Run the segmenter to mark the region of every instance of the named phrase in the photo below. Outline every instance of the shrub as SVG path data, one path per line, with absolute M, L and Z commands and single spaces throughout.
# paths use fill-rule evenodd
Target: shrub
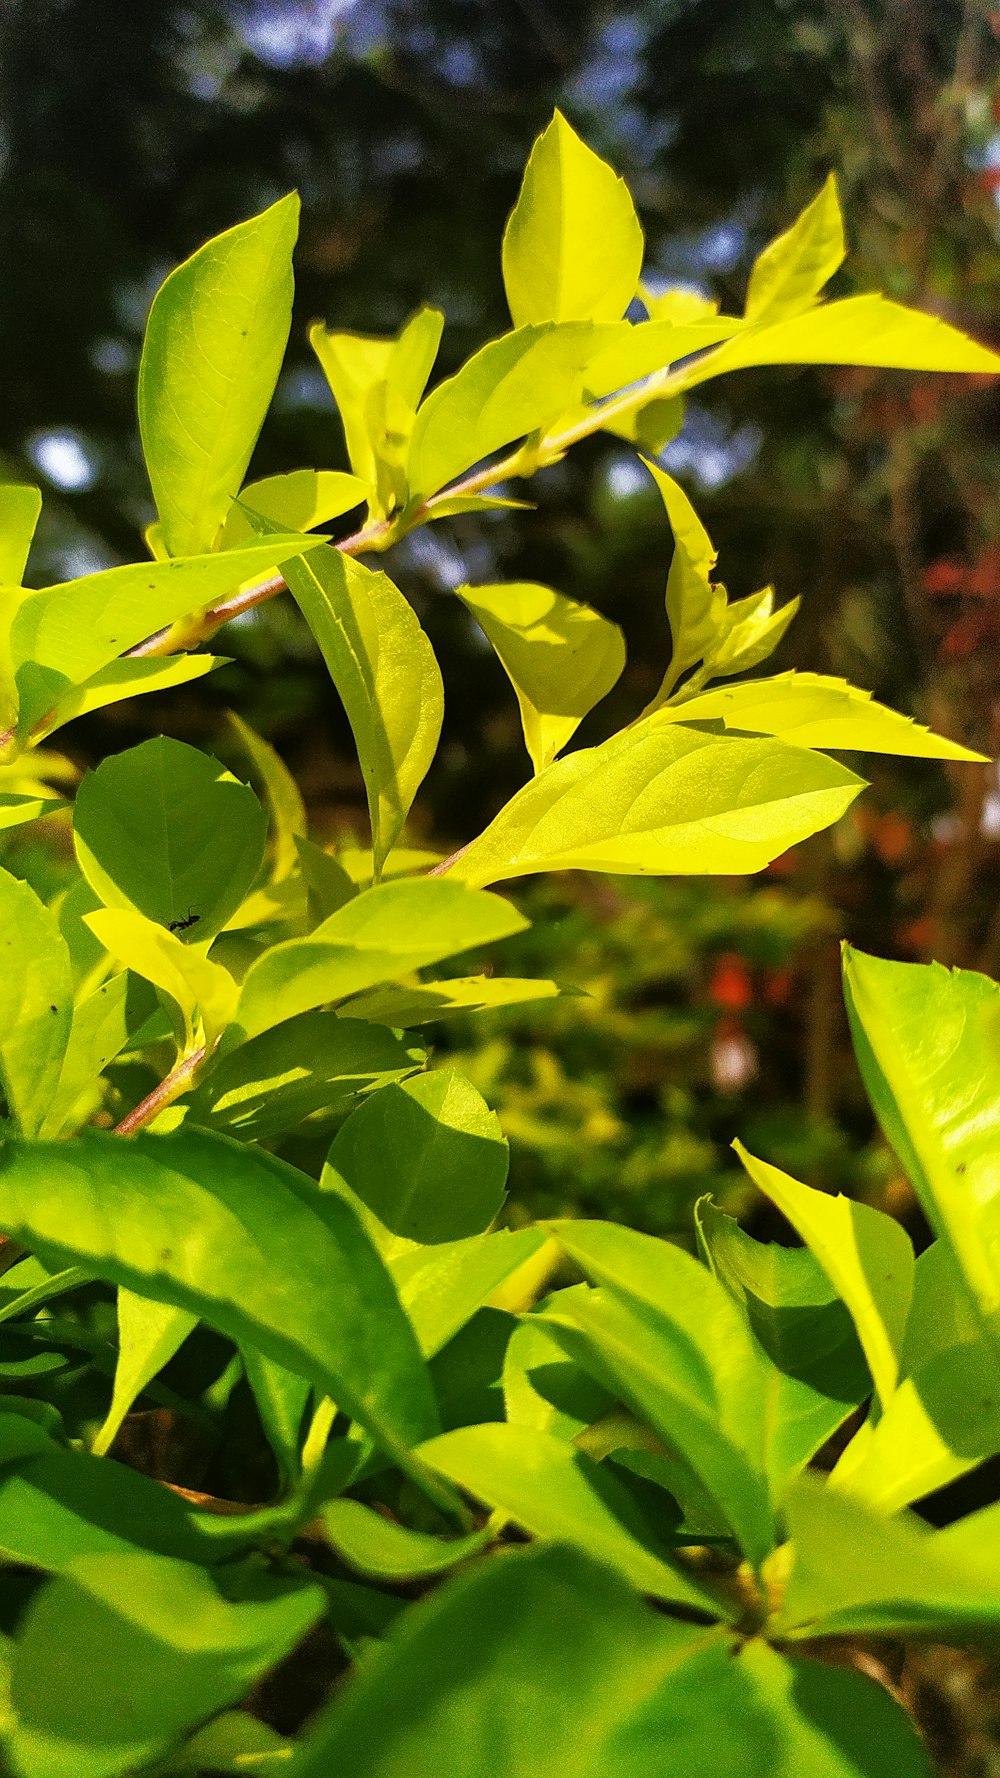
M 0 1481 L 7 1762 L 18 1778 L 95 1778 L 142 1771 L 385 1775 L 768 1773 L 917 1774 L 928 1767 L 912 1723 L 884 1689 L 821 1656 L 827 1639 L 873 1631 L 994 1642 L 996 1508 L 933 1534 L 907 1508 L 1000 1448 L 994 1368 L 1000 1297 L 996 1220 L 999 991 L 984 978 L 846 955 L 847 998 L 868 1091 L 937 1235 L 917 1262 L 905 1231 L 878 1210 L 827 1195 L 744 1153 L 746 1169 L 803 1239 L 797 1251 L 758 1244 L 708 1198 L 697 1206 L 699 1255 L 607 1221 L 565 1220 L 503 1228 L 507 1151 L 493 1111 L 456 1068 L 428 1068 L 420 1032 L 451 1015 L 556 996 L 546 980 L 432 972 L 524 930 L 525 917 L 490 885 L 549 870 L 705 875 L 751 871 L 839 818 L 864 786 L 827 748 L 974 759 L 843 682 L 812 674 L 738 679 L 770 655 L 795 610 L 766 591 L 728 602 L 704 526 L 654 454 L 680 422 L 682 394 L 713 375 L 764 363 L 832 362 L 994 372 L 998 360 L 942 323 L 874 296 L 819 300 L 844 251 L 834 183 L 755 264 L 743 317 L 640 284 L 643 237 L 626 189 L 557 116 L 535 147 L 503 244 L 513 328 L 424 398 L 443 318 L 425 308 L 392 341 L 312 330 L 343 421 L 351 471 L 305 470 L 241 486 L 289 332 L 294 196 L 208 244 L 169 277 L 152 306 L 139 380 L 140 430 L 159 516 L 147 535 L 152 559 L 35 592 L 19 586 L 39 503 L 34 489 L 4 489 L 3 822 L 12 827 L 59 808 L 46 739 L 80 713 L 212 671 L 204 645 L 227 622 L 287 588 L 311 627 L 354 731 L 371 817 L 371 851 L 332 855 L 310 840 L 299 790 L 268 746 L 238 723 L 252 787 L 204 753 L 165 737 L 105 759 L 79 786 L 71 816 L 77 873 L 51 906 L 11 873 L 0 873 L 6 966 L 0 984 L 3 1091 Z M 663 499 L 675 542 L 665 594 L 674 650 L 648 709 L 598 746 L 563 752 L 625 660 L 615 624 L 540 584 L 459 589 L 513 682 L 534 775 L 478 836 L 436 863 L 400 844 L 408 811 L 436 750 L 443 694 L 431 643 L 393 581 L 359 562 L 421 525 L 481 506 L 603 427 L 634 443 Z M 363 526 L 336 543 L 315 531 L 365 503 Z M 844 1448 L 826 1482 L 807 1465 L 837 1438 Z

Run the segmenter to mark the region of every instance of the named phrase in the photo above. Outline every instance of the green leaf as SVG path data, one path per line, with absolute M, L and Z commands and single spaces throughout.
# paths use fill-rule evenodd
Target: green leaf
M 563 1250 L 597 1289 L 586 1293 L 557 1293 L 539 1316 L 573 1357 L 689 1462 L 750 1559 L 758 1564 L 773 1546 L 773 1518 L 766 1467 L 766 1410 L 770 1365 L 752 1338 L 739 1309 L 709 1271 L 672 1244 L 608 1223 L 580 1221 L 550 1225 Z
M 664 503 L 675 543 L 664 599 L 672 637 L 671 659 L 658 692 L 643 714 L 648 715 L 664 710 L 668 699 L 688 701 L 709 678 L 735 674 L 759 663 L 774 650 L 798 609 L 798 599 L 775 611 L 773 589 L 769 588 L 729 604 L 725 587 L 710 580 L 716 561 L 716 550 L 682 487 L 652 461 L 645 461 Z M 693 668 L 698 668 L 677 691 L 678 681 Z
M 117 1295 L 117 1312 L 119 1347 L 111 1406 L 105 1421 L 91 1444 L 93 1455 L 102 1456 L 110 1449 L 126 1416 L 147 1385 L 176 1353 L 197 1323 L 197 1316 L 183 1309 L 146 1299 L 120 1286 Z
M 586 714 L 614 687 L 625 665 L 625 645 L 621 629 L 592 609 L 536 583 L 519 583 L 457 588 L 458 595 L 469 609 L 492 644 L 517 694 L 526 745 L 536 773 L 552 761 L 567 743 Z
M 553 1332 L 535 1315 L 524 1317 L 511 1336 L 506 1350 L 502 1383 L 507 1422 L 549 1432 L 569 1443 L 614 1408 L 615 1398 L 570 1357 Z M 543 1310 L 565 1293 L 557 1291 L 537 1306 Z M 567 1287 L 584 1293 L 588 1286 Z
M 240 487 L 278 377 L 290 327 L 293 286 L 291 257 L 298 230 L 299 200 L 293 192 L 264 212 L 212 239 L 172 272 L 155 297 L 148 320 L 139 372 L 139 421 L 144 453 L 168 553 L 177 557 L 214 549 L 232 497 Z
M 235 712 L 229 711 L 228 720 L 264 791 L 271 817 L 273 850 L 272 881 L 285 881 L 296 869 L 299 859 L 297 841 L 306 837 L 308 826 L 306 807 L 296 781 L 276 751 Z
M 164 992 L 180 1009 L 183 1033 L 180 1046 L 187 1054 L 200 1042 L 210 1045 L 232 1020 L 240 991 L 227 969 L 208 958 L 203 948 L 188 947 L 179 937 L 130 909 L 101 909 L 85 916 L 85 922 L 111 957 Z M 203 1030 L 197 1030 L 199 1014 Z
M 82 1555 L 148 1551 L 212 1566 L 248 1549 L 261 1533 L 261 1518 L 272 1519 L 272 1514 L 225 1517 L 196 1509 L 178 1495 L 124 1465 L 62 1448 L 42 1427 L 11 1411 L 0 1414 L 0 1553 L 8 1561 L 58 1573 Z M 267 1525 L 264 1538 L 274 1534 Z
M 79 686 L 163 626 L 200 609 L 208 607 L 241 584 L 281 567 L 291 558 L 321 546 L 323 538 L 275 536 L 241 550 L 174 561 L 128 564 L 47 588 L 26 596 L 17 609 L 10 632 L 11 660 L 19 695 L 18 735 L 22 739 L 59 704 L 71 687 Z
M 578 751 L 546 768 L 509 801 L 490 825 L 449 868 L 448 877 L 479 885 L 545 870 L 577 868 L 628 874 L 739 874 L 758 870 L 794 843 L 835 822 L 863 787 L 863 781 L 835 762 L 775 740 L 718 738 L 650 720 L 620 733 L 598 747 Z
M 74 812 L 74 838 L 78 862 L 89 883 L 108 908 L 136 910 L 163 927 L 179 926 L 186 940 L 182 922 L 193 920 L 190 943 L 206 945 L 235 912 L 260 869 L 264 848 L 267 819 L 254 792 L 207 754 L 169 737 L 157 737 L 107 759 L 85 777 L 77 794 Z
M 278 1734 L 265 1723 L 243 1711 L 231 1711 L 224 1713 L 196 1732 L 162 1769 L 170 1774 L 216 1772 L 264 1778 L 280 1771 L 291 1762 L 293 1748 L 286 1738 Z
M 840 679 L 792 670 L 776 677 L 717 687 L 686 699 L 660 708 L 656 716 L 660 722 L 707 723 L 722 722 L 726 729 L 777 736 L 790 743 L 807 748 L 856 750 L 886 754 L 975 761 L 984 757 L 936 734 L 903 715 L 874 701 L 871 694 Z
M 809 308 L 844 260 L 846 249 L 836 178 L 831 172 L 821 190 L 789 229 L 772 241 L 757 258 L 750 274 L 744 315 L 748 323 L 772 322 Z
M 358 1500 L 341 1498 L 326 1503 L 321 1514 L 326 1537 L 339 1559 L 356 1572 L 391 1585 L 431 1577 L 445 1572 L 482 1550 L 493 1535 L 486 1529 L 449 1541 L 413 1530 L 383 1516 Z
M 415 1330 L 424 1356 L 430 1358 L 440 1351 L 512 1274 L 544 1246 L 546 1238 L 543 1229 L 531 1227 L 516 1231 L 503 1231 L 427 1248 L 410 1249 L 394 1256 L 388 1266 L 404 1307 Z
M 197 1088 L 187 1103 L 193 1122 L 247 1140 L 264 1141 L 320 1114 L 327 1119 L 351 1110 L 360 1096 L 402 1080 L 424 1065 L 425 1053 L 395 1033 L 355 1019 L 342 1018 L 331 1012 L 309 1011 L 265 1031 L 203 1070 Z
M 371 490 L 369 484 L 357 476 L 335 471 L 305 469 L 264 478 L 241 489 L 238 503 L 231 505 L 222 534 L 221 549 L 233 549 L 253 540 L 256 528 L 241 507 L 249 507 L 253 513 L 267 520 L 274 530 L 307 532 L 343 515 L 367 500 Z
M 933 1230 L 947 1246 L 984 1332 L 994 1344 L 1000 1337 L 1000 988 L 984 975 L 932 965 L 889 962 L 845 946 L 843 963 L 844 991 L 858 1062 L 876 1114 L 907 1172 Z
M 376 878 L 399 833 L 436 751 L 443 713 L 443 685 L 431 645 L 409 603 L 385 574 L 372 572 L 336 550 L 325 549 L 307 562 L 285 563 L 286 581 L 317 641 L 351 725 L 365 783 L 371 822 Z
M 410 444 L 408 471 L 411 496 L 425 499 L 474 464 L 505 445 L 556 420 L 576 398 L 583 369 L 609 341 L 634 330 L 587 322 L 546 322 L 519 328 L 489 343 L 469 359 L 455 375 L 438 385 L 419 409 Z
M 943 1486 L 1000 1451 L 1000 1403 L 997 1399 L 995 1353 L 982 1338 L 945 1243 L 936 1241 L 918 1257 L 903 1353 L 904 1375 L 883 1413 L 860 1427 L 832 1472 L 830 1483 L 866 1500 L 878 1510 L 891 1513 Z
M 33 1135 L 40 1129 L 57 1089 L 71 1029 L 73 988 L 69 953 L 55 918 L 28 885 L 0 869 L 0 1046 L 0 1078 L 10 1115 L 24 1134 Z
M 550 124 L 536 140 L 526 168 L 518 200 L 506 226 L 503 243 L 503 275 L 514 327 L 541 321 L 620 320 L 636 292 L 645 242 L 626 183 L 582 141 L 557 109 Z
M 571 992 L 550 981 L 533 978 L 515 978 L 476 976 L 454 978 L 409 986 L 376 989 L 348 1001 L 338 1016 L 367 1021 L 406 1029 L 453 1016 L 557 997 Z
M 770 1626 L 775 1635 L 797 1637 L 852 1635 L 923 1635 L 939 1641 L 966 1641 L 993 1649 L 1000 1645 L 1000 1609 L 994 1568 L 986 1549 L 980 1562 L 963 1543 L 951 1550 L 945 1536 L 934 1534 L 911 1513 L 891 1519 L 806 1474 L 797 1478 L 784 1503 L 793 1549 L 791 1574 L 780 1610 Z
M 1000 369 L 1000 357 L 941 320 L 873 294 L 838 300 L 759 327 L 748 327 L 686 370 L 681 387 L 688 390 L 729 371 L 756 366 L 785 364 L 854 365 L 913 370 L 996 374 Z
M 28 554 L 42 506 L 42 497 L 39 489 L 29 485 L 0 482 L 0 587 L 21 587 Z
M 36 820 L 66 807 L 64 799 L 49 799 L 18 795 L 0 795 L 0 831 Z
M 166 690 L 202 677 L 228 663 L 227 658 L 205 654 L 183 654 L 173 657 L 125 657 L 111 662 L 79 685 L 72 687 L 59 699 L 45 723 L 39 726 L 46 737 L 75 718 L 146 693 Z
M 324 1603 L 321 1588 L 296 1579 L 279 1581 L 260 1574 L 232 1575 L 230 1600 L 202 1570 L 155 1555 L 95 1555 L 81 1558 L 34 1596 L 22 1620 L 12 1656 L 10 1754 L 22 1778 L 105 1778 L 134 1771 L 167 1750 L 183 1732 L 244 1695 L 255 1679 L 286 1656 L 321 1614 Z
M 694 1208 L 699 1238 L 713 1272 L 743 1309 L 751 1328 L 772 1364 L 767 1412 L 767 1444 L 769 1472 L 777 1485 L 807 1462 L 872 1389 L 870 1374 L 849 1313 L 809 1248 L 794 1249 L 756 1241 L 707 1197 Z
M 438 309 L 424 307 L 413 315 L 396 337 L 382 338 L 328 330 L 319 322 L 309 329 L 309 338 L 334 396 L 343 426 L 348 453 L 355 475 L 369 486 L 371 516 L 383 517 L 395 507 L 405 505 L 407 491 L 404 463 L 416 411 L 437 354 L 445 317 Z
M 329 1163 L 392 1234 L 427 1245 L 458 1240 L 487 1230 L 504 1204 L 509 1151 L 497 1118 L 472 1084 L 457 1071 L 440 1069 L 381 1089 L 350 1115 L 338 1133 L 330 1150 Z
M 425 1462 L 487 1505 L 502 1512 L 531 1535 L 573 1545 L 623 1574 L 638 1590 L 668 1602 L 717 1613 L 718 1603 L 659 1553 L 625 1486 L 583 1453 L 550 1433 L 523 1426 L 492 1424 L 461 1428 L 441 1435 L 419 1449 Z
M 357 894 L 357 885 L 342 864 L 319 846 L 305 838 L 296 836 L 296 849 L 301 875 L 306 886 L 310 916 L 315 924 L 319 924 Z
M 0 1225 L 6 1233 L 61 1263 L 81 1263 L 104 1280 L 193 1313 L 237 1342 L 252 1344 L 330 1396 L 404 1464 L 407 1446 L 435 1431 L 430 1385 L 410 1327 L 381 1261 L 350 1208 L 333 1193 L 321 1193 L 310 1179 L 273 1157 L 210 1132 L 184 1128 L 170 1135 L 141 1134 L 127 1141 L 92 1130 L 62 1143 L 9 1143 L 2 1152 L 3 1188 Z
M 308 1728 L 297 1758 L 295 1778 L 411 1778 L 430 1773 L 466 1778 L 690 1778 L 695 1773 L 727 1778 L 931 1778 L 928 1761 L 909 1718 L 881 1688 L 857 1674 L 802 1660 L 787 1661 L 754 1638 L 740 1647 L 728 1633 L 655 1617 L 615 1575 L 574 1550 L 545 1547 L 478 1565 L 406 1613 L 389 1641 Z
M 298 1482 L 301 1472 L 300 1452 L 304 1416 L 312 1391 L 308 1380 L 267 1357 L 254 1346 L 245 1343 L 239 1350 L 245 1376 L 253 1394 L 263 1428 L 276 1459 L 281 1480 L 286 1487 L 292 1487 Z
M 434 877 L 385 883 L 353 898 L 319 926 L 310 937 L 277 944 L 251 965 L 244 980 L 235 1022 L 244 1036 L 251 1036 L 312 1007 L 341 1000 L 384 981 L 395 979 L 466 949 L 488 945 L 525 928 L 527 921 L 508 903 L 493 895 L 468 890 L 463 885 Z
M 873 1207 L 803 1185 L 775 1167 L 751 1155 L 738 1140 L 733 1145 L 752 1181 L 782 1212 L 818 1260 L 836 1292 L 850 1312 L 882 1406 L 888 1404 L 900 1377 L 900 1358 L 913 1289 L 914 1258 L 911 1240 L 899 1222 Z

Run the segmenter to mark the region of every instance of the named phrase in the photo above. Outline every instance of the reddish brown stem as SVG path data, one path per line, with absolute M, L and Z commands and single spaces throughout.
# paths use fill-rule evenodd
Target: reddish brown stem
M 133 1135 L 153 1121 L 157 1115 L 186 1089 L 207 1053 L 207 1046 L 201 1046 L 181 1061 L 115 1128 L 114 1133 L 124 1137 Z

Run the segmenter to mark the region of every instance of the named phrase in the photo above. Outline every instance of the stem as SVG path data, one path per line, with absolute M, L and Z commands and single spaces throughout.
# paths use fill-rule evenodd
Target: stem
M 203 1045 L 182 1059 L 175 1067 L 115 1128 L 114 1133 L 124 1137 L 133 1135 L 153 1121 L 159 1112 L 181 1095 L 186 1089 L 207 1053 L 207 1046 Z
M 652 373 L 641 385 L 598 405 L 562 432 L 543 437 L 539 444 L 520 444 L 504 457 L 476 470 L 415 505 L 408 513 L 372 522 L 334 545 L 341 553 L 353 557 L 366 553 L 383 552 L 414 528 L 432 520 L 438 507 L 454 498 L 475 494 L 505 479 L 530 477 L 536 470 L 558 461 L 572 445 L 602 430 L 609 418 L 619 418 L 653 399 L 678 393 L 687 386 L 693 367 L 671 373 L 668 368 Z M 194 648 L 211 638 L 222 625 L 286 590 L 286 581 L 280 573 L 239 592 L 197 617 L 165 627 L 126 652 L 127 659 L 166 656 Z M 708 353 L 697 360 L 698 369 Z

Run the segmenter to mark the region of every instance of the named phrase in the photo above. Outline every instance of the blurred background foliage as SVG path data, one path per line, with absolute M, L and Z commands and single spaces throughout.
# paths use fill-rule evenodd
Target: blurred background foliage
M 686 283 L 738 307 L 752 257 L 837 169 L 853 246 L 839 290 L 882 289 L 1000 343 L 998 12 L 983 0 L 164 0 L 6 0 L 0 11 L 0 470 L 42 484 L 46 506 L 28 578 L 39 585 L 137 557 L 152 510 L 138 448 L 133 389 L 146 309 L 165 272 L 201 241 L 297 186 L 305 203 L 291 350 L 252 470 L 347 466 L 336 412 L 304 337 L 309 319 L 370 332 L 393 330 L 422 299 L 447 311 L 441 373 L 506 326 L 498 244 L 531 142 L 556 104 L 631 183 L 647 229 L 647 282 Z M 582 988 L 582 996 L 443 1027 L 436 1036 L 498 1107 L 512 1142 L 515 1213 L 588 1210 L 661 1232 L 686 1230 L 693 1196 L 712 1188 L 732 1210 L 752 1207 L 726 1149 L 733 1135 L 800 1176 L 913 1215 L 895 1164 L 875 1138 L 853 1066 L 839 996 L 837 937 L 895 957 L 938 957 L 1000 973 L 1000 788 L 994 770 L 861 760 L 874 787 L 841 825 L 750 881 L 645 882 L 566 875 L 523 891 L 533 930 L 492 961 Z M 838 672 L 992 756 L 1000 749 L 1000 394 L 988 380 L 820 370 L 748 372 L 700 391 L 662 460 L 689 488 L 715 537 L 734 597 L 770 581 L 804 607 L 775 664 Z M 592 741 L 637 711 L 658 683 L 668 645 L 662 595 L 671 542 L 658 496 L 626 447 L 604 436 L 534 480 L 536 510 L 446 521 L 411 535 L 385 564 L 417 607 L 442 661 L 448 702 L 442 750 L 411 837 L 446 850 L 479 829 L 526 774 L 515 703 L 501 670 L 451 589 L 465 579 L 536 578 L 592 603 L 624 625 L 631 659 L 625 677 L 580 736 Z M 319 838 L 362 832 L 363 796 L 345 721 L 298 614 L 286 599 L 262 606 L 222 634 L 233 665 L 196 685 L 73 724 L 62 743 L 76 769 L 163 728 L 232 758 L 222 712 L 234 707 L 271 739 L 300 779 Z M 5 842 L 4 863 L 54 892 L 65 870 L 65 834 L 56 821 Z

